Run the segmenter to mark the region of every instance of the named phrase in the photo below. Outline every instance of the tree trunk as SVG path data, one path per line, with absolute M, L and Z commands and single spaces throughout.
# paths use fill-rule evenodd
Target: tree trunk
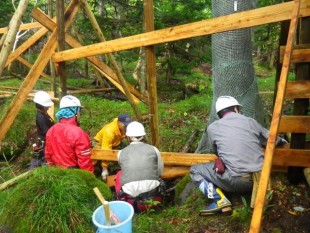
M 57 96 L 57 87 L 56 82 L 57 84 L 56 76 L 56 72 L 54 64 L 50 59 L 49 65 L 50 67 L 50 71 L 52 80 L 51 84 L 51 88 L 53 91 L 55 96 Z M 53 18 L 53 9 L 52 0 L 48 0 L 48 14 L 50 18 Z M 51 35 L 51 33 L 48 34 Z
M 22 17 L 28 5 L 29 0 L 21 0 L 19 3 L 18 7 L 13 16 L 10 22 L 9 27 L 6 38 L 5 38 L 3 46 L 0 53 L 0 76 L 1 76 L 8 57 L 12 49 L 14 41 L 20 25 Z
M 133 73 L 133 77 L 134 79 L 138 84 L 140 92 L 144 94 L 146 91 L 146 79 L 145 64 L 146 66 L 145 57 L 145 50 L 142 46 L 140 49 L 139 56 L 139 58 L 137 64 Z
M 99 16 L 102 16 L 100 17 L 104 16 L 104 0 L 99 0 L 99 4 L 98 11 Z
M 58 51 L 62 51 L 65 50 L 65 27 L 64 8 L 64 4 L 63 0 L 56 0 L 56 4 L 57 8 L 56 10 L 57 22 L 57 35 L 58 47 Z M 65 96 L 67 91 L 67 87 L 66 68 L 66 64 L 65 62 L 62 62 L 58 63 L 58 73 L 60 77 L 61 95 L 61 96 Z
M 218 97 L 224 95 L 230 95 L 236 98 L 243 106 L 243 114 L 250 117 L 257 119 L 259 112 L 259 100 L 258 89 L 254 74 L 254 69 L 252 61 L 252 50 L 251 29 L 246 29 L 236 30 L 213 34 L 212 37 L 212 56 L 213 78 L 213 99 L 208 125 L 218 119 L 215 109 L 215 103 Z M 237 1 L 237 9 L 231 0 L 212 0 L 212 12 L 214 17 L 225 15 L 252 9 L 252 1 Z M 196 153 L 207 153 L 211 151 L 207 134 L 204 133 L 196 151 Z

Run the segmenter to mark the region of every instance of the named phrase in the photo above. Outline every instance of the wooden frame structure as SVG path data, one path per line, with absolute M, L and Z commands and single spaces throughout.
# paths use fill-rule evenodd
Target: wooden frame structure
M 142 47 L 149 47 L 149 56 L 152 57 L 152 49 L 154 45 L 195 37 L 209 35 L 216 33 L 245 28 L 282 21 L 291 20 L 291 25 L 287 45 L 281 49 L 281 59 L 283 63 L 277 98 L 272 121 L 270 136 L 266 151 L 266 157 L 260 182 L 250 232 L 259 232 L 268 179 L 272 165 L 287 166 L 310 166 L 310 150 L 306 149 L 275 148 L 275 138 L 278 132 L 310 133 L 310 116 L 281 116 L 282 105 L 284 98 L 309 98 L 310 88 L 310 81 L 299 81 L 287 83 L 287 78 L 290 62 L 309 62 L 310 52 L 309 45 L 292 46 L 298 18 L 310 17 L 310 0 L 297 0 L 257 9 L 242 12 L 169 28 L 154 31 L 150 22 L 146 33 L 105 42 L 101 37 L 101 43 L 84 46 L 70 35 L 66 30 L 72 23 L 81 6 L 87 7 L 87 2 L 83 0 L 72 0 L 65 13 L 65 41 L 73 49 L 56 52 L 57 42 L 57 25 L 55 19 L 50 18 L 38 9 L 34 9 L 31 16 L 41 24 L 36 23 L 21 25 L 20 30 L 37 27 L 41 27 L 37 32 L 18 48 L 9 55 L 6 66 L 16 59 L 31 68 L 21 87 L 0 122 L 0 141 L 2 141 L 39 77 L 44 75 L 43 70 L 50 59 L 56 63 L 81 58 L 86 58 L 93 64 L 96 69 L 116 86 L 120 90 L 128 96 L 132 96 L 132 102 L 142 101 L 153 107 L 157 104 L 156 98 L 151 100 L 140 93 L 133 87 L 120 78 L 120 75 L 97 58 L 96 55 L 104 54 Z M 163 160 L 171 172 L 166 173 L 167 178 L 188 174 L 188 167 L 193 164 L 212 161 L 216 157 L 211 154 L 187 154 L 167 152 L 162 152 Z M 31 64 L 23 59 L 20 55 L 49 31 L 52 33 L 35 63 Z M 96 160 L 116 161 L 116 151 L 105 151 L 95 148 L 92 153 L 92 158 Z M 157 91 L 153 81 L 153 86 L 148 89 L 150 96 Z M 151 128 L 158 128 L 156 118 Z M 0 33 L 5 33 L 7 29 L 1 28 Z M 155 76 L 153 72 L 150 76 L 155 80 Z M 303 127 L 306 121 L 308 127 Z M 151 136 L 157 139 L 157 134 Z M 158 114 L 155 108 L 154 115 Z

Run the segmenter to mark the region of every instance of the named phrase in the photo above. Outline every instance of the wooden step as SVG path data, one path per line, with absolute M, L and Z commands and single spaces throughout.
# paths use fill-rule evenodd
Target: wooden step
M 286 90 L 285 94 L 285 98 L 288 99 L 295 99 L 306 98 L 310 98 L 310 81 L 289 81 L 291 82 L 287 82 Z
M 278 132 L 281 133 L 310 133 L 310 116 L 282 116 L 280 122 Z
M 201 154 L 185 153 L 165 152 L 161 152 L 162 157 L 165 165 L 165 178 L 176 177 L 180 176 L 183 174 L 187 174 L 189 167 L 195 164 L 206 163 L 213 161 L 217 158 L 215 154 Z M 310 152 L 309 148 L 305 150 L 301 149 L 290 149 L 288 144 L 281 148 L 277 148 L 275 149 L 273 161 L 272 165 L 285 167 L 289 166 L 293 166 L 310 167 Z M 99 160 L 117 162 L 117 156 L 118 150 L 109 150 L 93 149 L 91 158 L 94 160 Z
M 292 53 L 291 62 L 293 63 L 310 62 L 310 45 L 295 45 L 293 50 Z M 284 54 L 285 48 L 285 46 L 281 46 L 280 49 L 280 63 L 284 62 L 283 61 Z

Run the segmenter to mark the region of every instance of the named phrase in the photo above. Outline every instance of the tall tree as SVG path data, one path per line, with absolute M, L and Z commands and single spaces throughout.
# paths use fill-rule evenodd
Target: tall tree
M 19 27 L 21 22 L 22 17 L 28 5 L 29 0 L 22 0 L 21 2 L 20 0 L 18 7 L 15 12 L 10 22 L 9 29 L 7 33 L 1 49 L 0 56 L 0 77 L 1 75 L 4 67 L 10 52 L 11 52 L 15 39 Z
M 257 118 L 259 101 L 257 83 L 254 74 L 254 67 L 252 61 L 252 50 L 251 29 L 243 29 L 241 30 L 237 30 L 214 34 L 212 36 L 212 59 L 213 81 L 213 99 L 210 116 L 207 125 L 209 125 L 218 118 L 215 109 L 215 103 L 218 97 L 224 95 L 229 95 L 235 97 L 243 106 L 243 113 L 248 116 L 255 118 Z M 212 11 L 213 17 L 216 17 L 242 11 L 249 10 L 252 8 L 252 1 L 212 0 Z M 208 136 L 205 131 L 196 151 L 198 153 L 205 153 L 210 152 L 211 148 L 208 142 Z

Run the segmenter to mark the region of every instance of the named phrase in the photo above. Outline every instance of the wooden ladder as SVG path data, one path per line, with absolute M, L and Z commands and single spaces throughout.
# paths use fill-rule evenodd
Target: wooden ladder
M 249 233 L 256 233 L 260 232 L 263 210 L 265 202 L 267 189 L 272 165 L 289 166 L 310 166 L 310 150 L 296 149 L 276 149 L 275 146 L 278 133 L 286 132 L 295 133 L 310 133 L 310 116 L 281 116 L 284 99 L 298 99 L 302 98 L 306 99 L 310 99 L 310 81 L 301 81 L 287 82 L 290 65 L 291 62 L 310 62 L 309 48 L 306 49 L 296 46 L 293 52 L 293 47 L 299 15 L 300 4 L 301 0 L 294 0 L 294 6 L 292 10 L 292 15 L 288 35 L 287 42 L 283 56 L 282 67 L 274 108 L 270 129 L 270 133 L 265 152 L 265 157 L 260 179 L 250 228 Z M 273 162 L 273 155 L 275 159 Z

